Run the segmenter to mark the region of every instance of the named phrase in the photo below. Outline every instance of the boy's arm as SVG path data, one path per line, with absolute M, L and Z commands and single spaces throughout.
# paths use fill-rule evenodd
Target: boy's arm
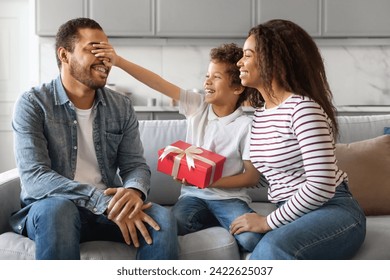
M 104 42 L 100 42 L 102 43 L 92 45 L 94 48 L 91 52 L 95 54 L 96 57 L 101 59 L 105 65 L 109 67 L 114 66 L 120 68 L 139 81 L 143 83 L 153 89 L 160 92 L 165 95 L 170 97 L 176 100 L 180 100 L 180 88 L 164 79 L 160 76 L 153 72 L 136 64 L 129 61 L 118 55 L 110 44 Z
M 236 175 L 223 177 L 209 186 L 207 187 L 218 188 L 237 188 L 252 187 L 257 185 L 260 179 L 260 173 L 253 165 L 250 160 L 245 160 L 243 161 L 244 165 L 244 172 Z

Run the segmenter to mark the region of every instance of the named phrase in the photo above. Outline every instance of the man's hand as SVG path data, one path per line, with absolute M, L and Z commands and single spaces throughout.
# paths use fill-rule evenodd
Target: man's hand
M 122 220 L 112 220 L 117 224 L 120 229 L 126 244 L 130 245 L 132 243 L 137 249 L 139 246 L 139 242 L 137 234 L 137 229 L 141 233 L 147 244 L 152 244 L 153 241 L 144 223 L 148 224 L 157 231 L 160 230 L 159 225 L 148 215 L 142 211 L 151 207 L 152 207 L 152 203 L 148 203 L 143 205 L 140 211 L 136 214 L 134 218 L 130 219 L 131 218 L 126 217 Z
M 131 219 L 141 210 L 143 203 L 141 196 L 141 192 L 137 190 L 133 189 L 119 188 L 109 188 L 105 190 L 104 194 L 109 196 L 113 196 L 111 200 L 108 205 L 107 210 L 108 217 L 111 221 L 115 219 L 119 221 L 127 217 Z

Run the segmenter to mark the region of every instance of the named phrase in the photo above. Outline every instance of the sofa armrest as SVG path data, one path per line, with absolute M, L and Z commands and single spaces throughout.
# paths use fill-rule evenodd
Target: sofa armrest
M 9 223 L 9 218 L 12 213 L 20 209 L 20 180 L 17 169 L 14 169 L 7 171 L 0 174 L 0 205 L 1 209 L 0 214 L 0 234 L 11 230 Z

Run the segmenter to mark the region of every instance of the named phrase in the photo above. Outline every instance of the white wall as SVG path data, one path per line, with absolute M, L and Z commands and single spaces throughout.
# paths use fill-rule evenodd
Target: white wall
M 390 39 L 386 39 L 383 46 L 350 44 L 346 46 L 329 46 L 319 43 L 320 49 L 324 59 L 329 82 L 335 98 L 335 105 L 340 106 L 358 105 L 362 106 L 373 105 L 390 105 Z M 148 41 L 133 43 L 127 39 L 114 39 L 111 43 L 115 46 L 118 53 L 130 60 L 154 71 L 174 83 L 184 88 L 202 88 L 203 80 L 207 70 L 210 49 L 219 45 L 220 41 L 207 41 L 186 45 L 182 43 L 170 43 L 162 45 L 149 45 Z M 169 105 L 169 100 L 131 78 L 124 72 L 114 68 L 110 74 L 109 83 L 115 83 L 122 91 L 132 92 L 136 105 L 146 105 L 146 97 L 156 97 L 160 105 Z M 40 43 L 41 58 L 40 65 L 40 77 L 42 82 L 48 81 L 57 75 L 58 71 L 55 63 L 53 45 L 53 39 L 43 38 Z M 237 43 L 242 44 L 239 40 Z
M 38 81 L 37 70 L 33 71 L 30 67 L 34 62 L 38 62 L 37 58 L 34 54 L 36 53 L 38 45 L 33 43 L 35 39 L 29 34 L 33 34 L 33 18 L 31 18 L 32 12 L 29 5 L 29 1 L 33 2 L 33 0 L 0 0 L 0 140 L 0 172 L 15 167 L 13 151 L 11 121 L 14 103 L 19 94 Z

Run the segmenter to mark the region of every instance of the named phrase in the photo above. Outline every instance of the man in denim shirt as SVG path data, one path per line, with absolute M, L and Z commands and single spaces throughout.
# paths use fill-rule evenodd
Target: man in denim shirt
M 110 68 L 105 66 L 102 60 L 107 58 L 98 59 L 91 52 L 94 43 L 107 42 L 107 37 L 98 23 L 90 19 L 80 18 L 69 21 L 60 27 L 56 37 L 56 47 L 57 61 L 60 71 L 60 76 L 49 83 L 34 88 L 20 96 L 15 107 L 13 123 L 16 160 L 21 179 L 22 188 L 21 199 L 22 209 L 11 217 L 11 224 L 16 232 L 23 234 L 36 242 L 36 259 L 80 259 L 80 243 L 93 240 L 107 240 L 125 242 L 138 248 L 137 259 L 177 259 L 176 223 L 169 210 L 155 204 L 144 204 L 150 185 L 150 171 L 143 156 L 143 149 L 138 129 L 138 122 L 130 100 L 126 97 L 104 87 L 106 83 Z

